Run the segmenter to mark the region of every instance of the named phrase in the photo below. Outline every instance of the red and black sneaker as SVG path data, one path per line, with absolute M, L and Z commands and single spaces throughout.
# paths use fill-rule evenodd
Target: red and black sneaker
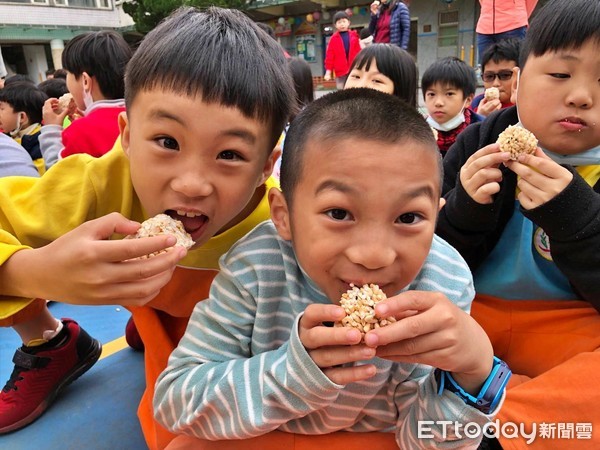
M 93 366 L 99 358 L 101 353 L 101 343 L 93 338 L 74 321 L 70 319 L 62 319 L 64 327 L 59 334 L 43 345 L 32 347 L 23 346 L 17 350 L 13 358 L 15 366 L 10 378 L 0 393 L 0 435 L 20 429 L 31 423 L 44 413 L 62 389 L 75 380 Z

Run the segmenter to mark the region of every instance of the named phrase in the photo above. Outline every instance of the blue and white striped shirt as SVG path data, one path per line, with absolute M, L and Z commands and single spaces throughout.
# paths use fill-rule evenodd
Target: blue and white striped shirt
M 170 358 L 168 366 L 158 379 L 154 401 L 156 419 L 170 430 L 212 440 L 249 438 L 275 430 L 304 434 L 323 434 L 341 430 L 359 432 L 379 431 L 396 433 L 396 440 L 403 449 L 428 448 L 465 448 L 465 444 L 476 447 L 476 442 L 462 440 L 453 435 L 453 426 L 447 426 L 448 440 L 443 444 L 441 425 L 427 432 L 435 436 L 429 439 L 418 439 L 417 432 L 419 420 L 486 423 L 490 417 L 467 405 L 455 395 L 445 392 L 438 396 L 431 366 L 394 362 L 379 358 L 368 361 L 377 367 L 377 374 L 368 380 L 342 385 L 334 384 L 312 360 L 298 337 L 298 322 L 305 308 L 312 303 L 331 303 L 299 267 L 291 244 L 279 237 L 271 221 L 260 224 L 231 248 L 221 259 L 221 271 L 213 282 L 209 298 L 196 305 L 185 334 Z M 418 276 L 406 289 L 440 291 L 467 313 L 474 295 L 472 277 L 466 264 L 457 251 L 436 235 L 431 250 Z

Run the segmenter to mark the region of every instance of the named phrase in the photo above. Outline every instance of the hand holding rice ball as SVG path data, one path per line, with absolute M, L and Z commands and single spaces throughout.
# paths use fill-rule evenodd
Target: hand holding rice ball
M 346 311 L 346 316 L 341 321 L 333 323 L 335 327 L 348 327 L 358 329 L 362 337 L 361 342 L 364 342 L 364 337 L 367 332 L 373 329 L 379 328 L 390 324 L 396 322 L 395 318 L 391 316 L 386 318 L 378 318 L 375 314 L 375 305 L 387 298 L 385 293 L 375 284 L 366 284 L 359 288 L 351 284 L 351 289 L 342 295 L 340 301 L 340 305 Z

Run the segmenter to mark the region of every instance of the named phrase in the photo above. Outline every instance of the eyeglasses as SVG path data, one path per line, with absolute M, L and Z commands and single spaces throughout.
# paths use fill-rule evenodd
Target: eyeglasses
M 510 70 L 502 70 L 498 72 L 484 72 L 482 76 L 483 81 L 488 82 L 493 82 L 497 76 L 500 81 L 507 81 L 511 79 L 513 74 L 514 73 Z

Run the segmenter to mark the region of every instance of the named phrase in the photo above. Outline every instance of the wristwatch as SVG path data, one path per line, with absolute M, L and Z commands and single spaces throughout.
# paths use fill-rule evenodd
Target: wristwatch
M 500 401 L 506 385 L 512 373 L 510 369 L 506 363 L 494 355 L 492 370 L 478 394 L 474 396 L 465 391 L 454 379 L 449 372 L 440 369 L 436 369 L 434 374 L 438 387 L 438 395 L 442 395 L 444 389 L 454 393 L 467 404 L 486 414 L 494 410 Z

